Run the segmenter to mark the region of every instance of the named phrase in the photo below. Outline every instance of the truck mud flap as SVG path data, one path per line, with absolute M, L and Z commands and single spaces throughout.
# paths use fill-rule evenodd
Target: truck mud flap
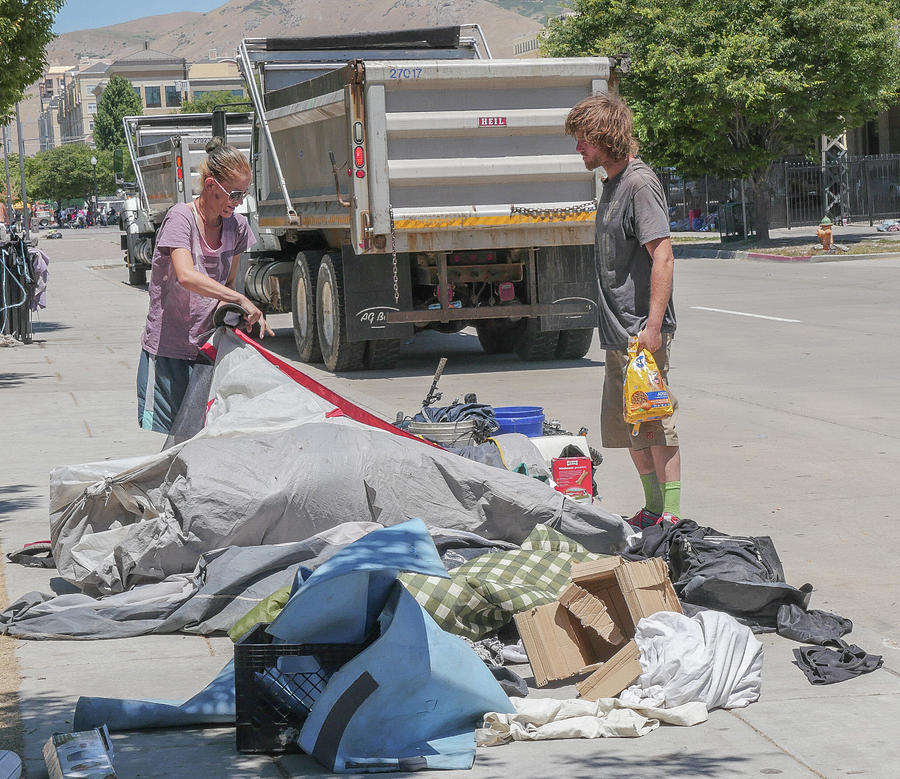
M 388 324 L 387 319 L 388 312 L 409 310 L 412 305 L 412 295 L 409 266 L 406 255 L 398 255 L 398 279 L 399 303 L 395 300 L 391 254 L 356 256 L 349 247 L 345 246 L 342 252 L 346 319 L 348 340 L 352 342 L 391 339 L 410 338 L 415 330 L 411 323 Z
M 596 327 L 598 323 L 598 289 L 594 257 L 594 248 L 590 245 L 543 247 L 536 249 L 537 284 L 538 302 L 542 304 L 590 302 L 590 311 L 580 314 L 550 315 L 540 316 L 540 331 L 551 331 L 590 328 Z

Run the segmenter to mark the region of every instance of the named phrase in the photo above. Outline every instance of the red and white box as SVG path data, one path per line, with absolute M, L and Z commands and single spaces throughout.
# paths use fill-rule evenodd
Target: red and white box
M 552 468 L 553 478 L 556 484 L 555 489 L 573 499 L 588 502 L 592 502 L 592 464 L 589 457 L 573 457 L 571 458 L 556 458 L 552 460 Z

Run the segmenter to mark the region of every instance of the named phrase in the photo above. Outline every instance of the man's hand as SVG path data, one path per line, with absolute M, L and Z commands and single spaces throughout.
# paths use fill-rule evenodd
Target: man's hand
M 662 338 L 660 328 L 651 329 L 650 327 L 646 326 L 638 335 L 638 352 L 644 349 L 653 354 L 661 348 L 662 344 Z

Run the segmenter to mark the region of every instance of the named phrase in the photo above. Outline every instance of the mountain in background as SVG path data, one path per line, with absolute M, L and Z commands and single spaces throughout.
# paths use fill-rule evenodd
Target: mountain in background
M 427 27 L 469 23 L 480 24 L 495 58 L 512 56 L 515 41 L 539 31 L 544 16 L 559 9 L 556 2 L 545 3 L 540 0 L 373 0 L 329 0 L 328 4 L 317 0 L 231 0 L 207 13 L 183 12 L 147 17 L 111 26 L 70 32 L 59 36 L 48 48 L 49 64 L 76 63 L 80 58 L 113 59 L 128 54 L 148 43 L 151 48 L 195 61 L 208 58 L 213 49 L 218 57 L 233 56 L 242 37 L 308 36 Z

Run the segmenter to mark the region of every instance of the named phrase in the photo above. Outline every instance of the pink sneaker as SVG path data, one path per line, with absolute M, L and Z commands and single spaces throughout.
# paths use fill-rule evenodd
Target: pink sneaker
M 675 524 L 679 522 L 680 518 L 670 512 L 664 512 L 657 520 L 654 524 L 658 524 L 665 523 Z
M 643 507 L 638 513 L 626 521 L 633 527 L 638 530 L 642 530 L 648 527 L 656 524 L 661 521 L 662 517 L 655 513 Z

